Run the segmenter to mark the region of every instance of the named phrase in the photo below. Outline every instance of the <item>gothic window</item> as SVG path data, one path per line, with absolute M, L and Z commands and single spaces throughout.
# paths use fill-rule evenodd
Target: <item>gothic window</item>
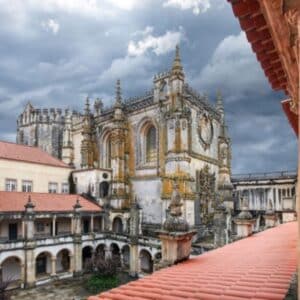
M 105 181 L 104 181 L 100 183 L 99 188 L 99 193 L 101 198 L 104 198 L 108 196 L 109 192 L 109 183 Z
M 112 167 L 111 164 L 112 152 L 111 141 L 111 137 L 109 137 L 106 139 L 105 150 L 105 157 L 104 161 L 105 165 L 106 168 L 110 168 Z
M 146 161 L 147 163 L 156 161 L 157 154 L 156 143 L 156 128 L 152 125 L 148 130 L 146 134 Z

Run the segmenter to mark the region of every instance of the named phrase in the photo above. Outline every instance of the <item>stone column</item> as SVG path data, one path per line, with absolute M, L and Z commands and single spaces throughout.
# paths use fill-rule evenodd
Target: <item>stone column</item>
M 77 201 L 75 205 L 73 206 L 74 210 L 73 225 L 74 235 L 73 239 L 74 243 L 74 276 L 81 275 L 82 271 L 82 243 L 81 222 L 81 216 L 80 211 L 82 206 L 80 205 L 79 200 L 78 198 Z
M 111 250 L 109 248 L 105 248 L 105 259 L 108 259 L 112 257 Z
M 35 215 L 34 208 L 35 206 L 31 200 L 31 198 L 29 195 L 28 200 L 28 201 L 25 206 L 24 224 L 25 226 L 25 236 L 24 251 L 25 261 L 24 265 L 25 269 L 25 287 L 31 287 L 35 286 L 36 279 L 35 272 L 35 261 L 34 250 L 36 247 L 36 243 L 34 237 L 34 223 Z
M 25 284 L 25 278 L 26 280 L 25 275 L 25 264 L 23 264 L 25 263 L 21 264 L 21 270 L 20 274 L 21 284 L 21 288 L 24 288 Z
M 268 204 L 268 208 L 264 216 L 265 220 L 265 228 L 267 228 L 274 227 L 276 224 L 276 215 L 274 209 L 273 211 L 273 206 L 272 201 L 273 200 L 269 199 Z
M 184 260 L 188 259 L 191 251 L 192 237 L 196 234 L 196 230 L 190 230 L 189 226 L 186 220 L 182 216 L 181 205 L 182 207 L 181 199 L 178 188 L 178 186 L 175 182 L 173 189 L 170 206 L 169 205 L 170 213 L 163 225 L 162 230 L 158 231 L 159 237 L 162 243 L 162 261 L 160 265 L 156 266 L 157 269 L 164 266 L 171 265 Z
M 131 243 L 130 248 L 130 264 L 129 275 L 132 277 L 137 277 L 139 272 L 139 262 L 138 247 L 137 243 Z
M 74 255 L 72 254 L 69 255 L 70 264 L 69 268 L 69 272 L 73 272 L 74 270 Z
M 22 220 L 22 238 L 25 239 L 25 220 Z
M 248 200 L 247 199 L 243 199 L 243 205 L 242 210 L 240 213 L 234 220 L 237 226 L 237 234 L 238 238 L 241 238 L 246 237 L 252 235 L 253 227 L 254 222 L 255 224 L 255 220 L 249 210 Z
M 90 227 L 90 232 L 93 233 L 94 231 L 94 217 L 92 213 L 90 221 L 91 226 Z
M 131 206 L 130 211 L 130 233 L 129 231 L 130 239 L 130 250 L 129 275 L 133 277 L 137 277 L 139 272 L 139 265 L 138 244 L 139 235 L 140 219 L 140 208 L 137 201 L 137 198 L 134 198 L 134 200 Z
M 56 235 L 56 216 L 55 214 L 52 218 L 52 236 L 55 237 Z
M 55 276 L 56 274 L 56 257 L 51 257 L 51 276 Z

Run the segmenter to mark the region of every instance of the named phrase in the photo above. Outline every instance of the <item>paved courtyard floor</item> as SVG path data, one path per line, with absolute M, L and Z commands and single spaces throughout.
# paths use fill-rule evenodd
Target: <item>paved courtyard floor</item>
M 84 279 L 70 279 L 68 280 L 58 281 L 31 289 L 25 290 L 20 290 L 12 292 L 10 300 L 54 300 L 80 300 L 87 299 L 88 296 L 91 295 L 84 287 Z

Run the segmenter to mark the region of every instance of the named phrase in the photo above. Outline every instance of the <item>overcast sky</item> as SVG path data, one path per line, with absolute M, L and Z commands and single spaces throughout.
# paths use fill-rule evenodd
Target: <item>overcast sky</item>
M 7 0 L 0 0 L 0 139 L 15 141 L 16 117 L 21 113 L 28 99 L 37 107 L 68 107 L 81 110 L 87 95 L 92 98 L 101 97 L 106 105 L 111 104 L 116 79 L 121 78 L 123 97 L 137 96 L 152 88 L 153 75 L 170 67 L 174 54 L 175 44 L 180 43 L 182 60 L 188 83 L 198 91 L 210 95 L 211 102 L 215 102 L 215 93 L 219 88 L 224 96 L 226 116 L 232 141 L 233 155 L 232 167 L 234 173 L 296 169 L 296 139 L 281 109 L 280 102 L 284 95 L 272 91 L 243 33 L 226 0 L 42 0 L 10 0 L 7 6 Z

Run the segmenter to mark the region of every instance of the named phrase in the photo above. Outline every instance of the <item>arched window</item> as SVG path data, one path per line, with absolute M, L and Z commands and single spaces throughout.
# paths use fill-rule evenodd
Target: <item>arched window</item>
M 156 128 L 152 125 L 148 130 L 146 136 L 146 162 L 152 162 L 156 161 L 157 156 L 156 141 Z
M 107 140 L 106 151 L 106 166 L 107 168 L 111 168 L 111 139 L 110 136 Z

